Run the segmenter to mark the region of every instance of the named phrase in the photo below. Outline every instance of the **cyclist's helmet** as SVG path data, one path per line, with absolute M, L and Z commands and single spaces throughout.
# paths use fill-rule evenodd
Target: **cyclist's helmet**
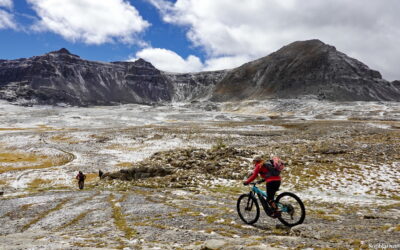
M 262 161 L 262 160 L 261 156 L 258 155 L 253 158 L 253 162 L 258 162 Z

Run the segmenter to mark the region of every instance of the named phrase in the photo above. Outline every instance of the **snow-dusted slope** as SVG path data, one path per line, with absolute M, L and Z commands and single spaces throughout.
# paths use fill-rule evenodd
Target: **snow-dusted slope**
M 312 95 L 321 99 L 326 99 L 334 101 L 375 101 L 379 100 L 394 101 L 400 101 L 400 90 L 398 83 L 384 80 L 379 72 L 371 69 L 366 65 L 357 60 L 337 51 L 335 47 L 326 44 L 318 40 L 311 40 L 291 43 L 266 57 L 250 62 L 230 71 L 223 80 L 218 83 L 213 94 L 213 101 L 227 101 L 253 99 L 264 99 L 268 97 L 287 98 L 294 98 L 307 95 Z
M 73 105 L 100 105 L 118 103 L 146 103 L 170 101 L 172 96 L 170 83 L 161 73 L 149 63 L 141 59 L 134 62 L 124 62 L 104 63 L 84 60 L 64 49 L 43 55 L 25 59 L 11 60 L 0 60 L 0 98 L 11 101 L 44 104 L 66 103 Z
M 170 81 L 173 87 L 173 95 L 172 100 L 176 102 L 181 102 L 188 101 L 209 99 L 213 92 L 216 84 L 225 76 L 228 71 L 224 70 L 222 71 L 205 72 L 193 73 L 186 73 L 182 74 L 176 73 L 171 73 L 167 72 L 163 73 Z
M 171 102 L 190 102 L 196 100 L 227 101 L 237 101 L 272 98 L 283 98 L 288 99 L 308 96 L 334 101 L 400 101 L 400 85 L 398 81 L 389 82 L 383 79 L 378 71 L 372 70 L 362 63 L 338 51 L 334 47 L 317 40 L 311 40 L 292 43 L 266 57 L 244 64 L 236 69 L 210 72 L 188 73 L 183 74 L 163 72 L 155 68 L 152 64 L 141 59 L 134 62 L 120 62 L 104 63 L 84 60 L 64 49 L 39 56 L 14 60 L 0 60 L 0 98 L 16 103 L 37 104 L 57 104 L 62 103 L 81 106 L 90 105 L 107 105 L 125 103 L 149 104 Z
M 209 98 L 213 91 L 215 84 L 222 79 L 226 71 L 191 73 L 184 74 L 161 72 L 150 63 L 142 59 L 132 62 L 115 62 L 111 63 L 97 62 L 84 60 L 64 49 L 43 55 L 25 59 L 11 60 L 0 60 L 0 99 L 4 99 L 21 104 L 55 104 L 64 103 L 72 105 L 105 105 L 123 103 L 158 103 L 174 101 L 190 101 Z

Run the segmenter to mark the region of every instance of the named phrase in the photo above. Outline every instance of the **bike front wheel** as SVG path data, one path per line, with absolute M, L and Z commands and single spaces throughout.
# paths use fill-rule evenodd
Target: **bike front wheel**
M 249 194 L 243 194 L 238 198 L 237 205 L 237 211 L 240 218 L 247 224 L 254 224 L 259 219 L 260 213 L 260 209 L 257 201 L 255 197 Z
M 299 197 L 292 193 L 288 192 L 284 192 L 277 196 L 276 200 L 275 200 L 277 205 L 281 212 L 281 216 L 277 218 L 285 225 L 291 227 L 303 223 L 305 218 L 306 213 L 305 212 L 305 207 L 303 203 L 300 199 Z

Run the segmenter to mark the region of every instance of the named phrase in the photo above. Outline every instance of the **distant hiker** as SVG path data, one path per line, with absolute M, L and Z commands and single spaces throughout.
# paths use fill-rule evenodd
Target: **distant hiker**
M 80 170 L 78 174 L 76 177 L 77 181 L 78 179 L 78 184 L 80 190 L 81 188 L 81 191 L 84 187 L 84 182 L 86 178 L 86 174 L 85 176 Z
M 104 174 L 100 169 L 99 172 L 99 178 L 101 179 Z
M 265 179 L 266 182 L 267 200 L 270 205 L 274 210 L 273 217 L 280 217 L 280 211 L 278 211 L 277 207 L 274 201 L 275 194 L 279 189 L 281 182 L 280 172 L 284 166 L 281 160 L 277 157 L 272 157 L 274 158 L 266 163 L 260 156 L 256 156 L 253 160 L 253 164 L 255 168 L 254 167 L 253 174 L 242 184 L 247 185 L 251 182 L 260 174 L 261 177 Z

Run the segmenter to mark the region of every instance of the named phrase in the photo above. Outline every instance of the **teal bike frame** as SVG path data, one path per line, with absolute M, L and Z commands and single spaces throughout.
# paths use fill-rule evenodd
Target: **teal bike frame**
M 268 196 L 266 192 L 260 189 L 255 185 L 253 185 L 251 193 L 252 196 L 254 196 L 254 192 L 258 197 L 267 215 L 271 215 L 272 214 L 272 210 L 270 206 L 267 201 L 267 198 Z M 280 211 L 284 212 L 288 212 L 288 211 L 287 207 L 282 204 L 277 202 L 276 204 Z

